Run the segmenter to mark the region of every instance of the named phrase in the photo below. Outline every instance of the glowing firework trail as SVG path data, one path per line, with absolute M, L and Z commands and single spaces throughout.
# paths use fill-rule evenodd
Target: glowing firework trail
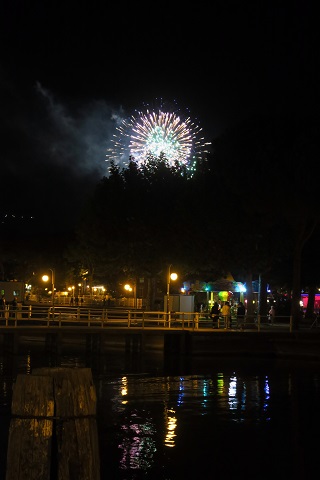
M 146 116 L 142 114 L 139 120 L 133 127 L 133 133 L 131 137 L 129 147 L 135 157 L 142 159 L 151 154 L 155 156 L 159 156 L 163 152 L 168 160 L 172 163 L 178 161 L 185 163 L 189 159 L 192 147 L 192 139 L 186 123 L 180 121 L 180 118 L 175 116 L 175 114 L 159 112 L 159 113 L 151 113 L 147 112 Z
M 189 117 L 183 120 L 175 113 L 169 112 L 165 112 L 160 109 L 157 111 L 138 112 L 127 120 L 123 120 L 117 130 L 119 134 L 113 141 L 113 147 L 109 149 L 107 155 L 108 159 L 113 159 L 117 164 L 121 163 L 127 165 L 130 156 L 139 164 L 143 164 L 149 156 L 156 158 L 163 154 L 171 166 L 176 162 L 186 165 L 188 168 L 192 168 L 194 163 L 206 153 L 205 147 L 210 144 L 204 142 L 204 138 L 199 136 L 202 129 L 194 124 Z

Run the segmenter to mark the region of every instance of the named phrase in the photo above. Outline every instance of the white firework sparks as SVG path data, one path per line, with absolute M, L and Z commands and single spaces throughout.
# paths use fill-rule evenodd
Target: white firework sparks
M 128 119 L 124 119 L 117 128 L 117 132 L 112 141 L 112 145 L 107 151 L 107 161 L 112 160 L 117 164 L 124 167 L 129 163 L 129 157 L 140 165 L 145 163 L 149 157 L 158 158 L 162 153 L 171 167 L 177 162 L 182 165 L 185 165 L 189 170 L 193 169 L 197 161 L 207 153 L 206 147 L 211 143 L 205 143 L 204 139 L 201 135 L 202 129 L 198 126 L 188 117 L 184 119 L 175 112 L 165 111 L 161 109 L 154 110 L 139 111 Z

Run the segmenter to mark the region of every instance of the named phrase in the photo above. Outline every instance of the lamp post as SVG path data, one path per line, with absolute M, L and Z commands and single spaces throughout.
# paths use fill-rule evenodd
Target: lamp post
M 171 269 L 172 265 L 170 264 L 168 269 L 167 284 L 167 306 L 168 320 L 170 320 L 170 282 L 171 280 L 175 281 L 178 277 L 179 276 L 175 273 L 171 273 Z
M 137 297 L 136 282 L 133 283 L 133 287 L 129 284 L 125 284 L 124 287 L 125 290 L 129 292 L 133 292 L 133 308 L 137 308 Z
M 52 282 L 51 280 L 52 286 L 52 306 L 54 309 L 54 288 L 55 278 L 54 271 L 53 269 L 49 269 L 51 272 L 51 278 Z
M 68 291 L 71 293 L 71 297 L 70 304 L 73 305 L 74 305 L 74 288 L 75 288 L 73 285 L 72 287 L 68 287 Z
M 50 269 L 49 267 L 49 269 L 51 272 L 51 276 L 52 294 L 52 306 L 54 309 L 54 284 L 55 280 L 54 269 Z M 42 278 L 43 281 L 47 282 L 49 279 L 48 275 L 43 275 Z
M 127 292 L 131 292 L 132 290 L 132 286 L 131 288 L 130 284 L 126 284 L 125 283 L 124 288 Z
M 134 307 L 136 310 L 137 306 L 137 285 L 135 281 L 133 288 L 134 290 Z

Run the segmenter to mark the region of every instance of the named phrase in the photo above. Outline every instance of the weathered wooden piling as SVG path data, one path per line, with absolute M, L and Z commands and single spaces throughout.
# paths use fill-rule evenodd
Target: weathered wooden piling
M 86 353 L 95 355 L 99 355 L 101 353 L 103 340 L 104 336 L 98 333 L 98 334 L 87 333 L 89 334 L 86 334 Z
M 18 375 L 14 387 L 12 402 L 12 419 L 10 424 L 8 450 L 7 455 L 7 469 L 6 480 L 30 480 L 37 479 L 41 480 L 50 479 L 51 447 L 53 425 L 54 411 L 53 383 L 50 377 L 23 375 Z
M 42 368 L 33 370 L 32 375 L 18 375 L 14 388 L 12 404 L 12 419 L 10 425 L 7 459 L 7 469 L 6 480 L 38 480 L 54 478 L 61 480 L 100 480 L 100 466 L 98 436 L 96 420 L 96 392 L 90 368 Z
M 169 333 L 164 336 L 164 352 L 170 354 L 183 354 L 190 353 L 192 347 L 189 334 L 188 332 L 184 332 L 181 334 Z
M 10 353 L 14 354 L 18 352 L 19 344 L 19 335 L 15 333 L 12 333 L 4 335 L 3 342 L 4 352 L 6 353 Z
M 51 333 L 46 333 L 45 340 L 45 352 L 55 354 L 59 355 L 61 353 L 62 337 L 61 333 L 57 333 L 56 331 L 55 333 L 49 332 Z

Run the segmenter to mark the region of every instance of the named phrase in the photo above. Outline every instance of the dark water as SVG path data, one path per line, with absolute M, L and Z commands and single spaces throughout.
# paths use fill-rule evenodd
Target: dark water
M 6 455 L 13 381 L 18 373 L 31 373 L 33 368 L 47 366 L 91 367 L 98 396 L 97 419 L 99 434 L 101 466 L 101 479 L 153 479 L 170 480 L 196 477 L 222 479 L 244 478 L 249 479 L 270 479 L 274 478 L 311 479 L 318 475 L 320 413 L 320 364 L 307 361 L 275 361 L 246 358 L 194 358 L 187 361 L 172 357 L 164 359 L 160 352 L 143 356 L 126 354 L 121 351 L 107 353 L 99 359 L 74 350 L 57 358 L 27 348 L 19 355 L 0 356 L 0 479 L 5 479 Z

